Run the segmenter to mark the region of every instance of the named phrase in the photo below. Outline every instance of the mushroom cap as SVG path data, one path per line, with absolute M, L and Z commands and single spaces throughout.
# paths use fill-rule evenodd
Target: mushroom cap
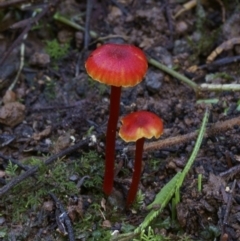
M 134 86 L 141 82 L 147 71 L 148 65 L 146 56 L 142 50 L 132 45 L 122 44 L 106 44 L 99 47 L 93 51 L 86 61 L 85 66 L 87 72 L 91 78 L 102 83 L 114 86 L 121 87 L 129 87 Z
M 122 125 L 120 128 L 119 134 L 122 139 L 127 142 L 134 142 L 141 138 L 144 138 L 151 139 L 152 137 L 159 138 L 163 131 L 163 123 L 161 119 L 156 114 L 146 111 L 137 111 L 139 112 L 134 112 L 126 116 L 121 119 Z

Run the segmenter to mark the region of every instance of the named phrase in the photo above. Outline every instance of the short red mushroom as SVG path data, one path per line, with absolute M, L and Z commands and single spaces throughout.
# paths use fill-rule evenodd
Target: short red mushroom
M 119 134 L 122 139 L 127 142 L 136 142 L 135 159 L 133 176 L 131 185 L 128 193 L 127 202 L 127 206 L 131 205 L 135 199 L 137 193 L 138 187 L 140 181 L 142 165 L 142 157 L 143 149 L 145 138 L 150 139 L 153 137 L 159 138 L 163 131 L 163 123 L 161 119 L 155 114 L 147 111 L 140 111 L 129 114 L 121 119 L 122 125 L 120 128 Z
M 105 44 L 93 51 L 87 60 L 85 66 L 87 72 L 91 78 L 104 84 L 111 85 L 110 106 L 109 118 L 108 123 L 106 137 L 105 166 L 105 170 L 103 186 L 104 193 L 108 195 L 112 192 L 114 176 L 115 145 L 116 133 L 117 125 L 119 114 L 120 105 L 121 87 L 131 87 L 136 85 L 141 82 L 146 73 L 148 66 L 146 56 L 142 50 L 132 45 L 120 44 Z

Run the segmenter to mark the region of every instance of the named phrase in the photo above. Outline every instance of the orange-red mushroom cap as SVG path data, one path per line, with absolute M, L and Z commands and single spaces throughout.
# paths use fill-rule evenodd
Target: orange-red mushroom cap
M 161 119 L 156 114 L 146 111 L 140 111 L 129 114 L 121 119 L 122 125 L 120 128 L 119 134 L 122 139 L 127 142 L 134 142 L 141 138 L 145 138 L 150 139 L 153 137 L 158 138 L 160 137 L 163 131 L 163 123 Z
M 105 44 L 93 51 L 86 61 L 85 66 L 87 72 L 91 78 L 100 82 L 106 84 L 119 87 L 129 87 L 134 86 L 141 82 L 147 71 L 148 65 L 146 56 L 142 50 L 132 45 L 122 44 Z

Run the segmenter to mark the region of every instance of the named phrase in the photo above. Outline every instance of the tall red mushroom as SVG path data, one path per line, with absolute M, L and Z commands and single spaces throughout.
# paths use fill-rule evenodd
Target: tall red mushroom
M 136 142 L 135 159 L 133 176 L 131 185 L 128 193 L 127 202 L 127 206 L 132 204 L 136 196 L 141 176 L 142 162 L 142 157 L 143 149 L 145 138 L 150 139 L 153 137 L 159 138 L 163 131 L 163 122 L 158 116 L 153 113 L 146 111 L 140 111 L 129 114 L 121 119 L 122 125 L 119 130 L 119 134 L 122 139 L 127 142 Z
M 141 82 L 146 73 L 148 65 L 146 57 L 142 50 L 132 45 L 120 44 L 105 44 L 93 51 L 86 61 L 85 66 L 87 72 L 92 79 L 111 86 L 110 105 L 110 109 L 106 137 L 105 167 L 103 187 L 104 192 L 108 195 L 112 192 L 114 176 L 115 145 L 116 132 L 120 106 L 121 87 L 131 87 L 136 85 Z

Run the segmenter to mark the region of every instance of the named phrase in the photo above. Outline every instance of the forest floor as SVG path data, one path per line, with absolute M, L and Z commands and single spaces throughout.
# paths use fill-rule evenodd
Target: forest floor
M 0 191 L 0 240 L 8 241 L 97 240 L 103 241 L 114 240 L 156 241 L 167 240 L 208 240 L 235 241 L 240 240 L 240 183 L 239 178 L 240 162 L 240 14 L 240 2 L 220 0 L 191 1 L 192 5 L 180 0 L 124 0 L 112 1 L 88 0 L 36 1 L 0 1 L 1 14 L 0 55 Z M 136 110 L 148 110 L 160 116 L 164 123 L 164 131 L 159 142 L 147 141 L 143 157 L 142 177 L 136 202 L 129 208 L 125 209 L 126 197 L 131 181 L 134 158 L 134 143 L 124 143 L 117 134 L 116 143 L 116 172 L 113 193 L 108 197 L 104 195 L 102 188 L 104 165 L 106 128 L 109 114 L 109 100 L 110 88 L 90 79 L 83 65 L 90 53 L 100 45 L 106 43 L 132 44 L 144 50 L 149 61 L 148 71 L 143 81 L 133 88 L 122 88 L 120 118 Z M 180 202 L 175 206 L 171 200 L 141 233 L 133 233 L 149 213 L 148 206 L 159 192 L 172 178 L 175 174 L 183 170 L 194 148 L 206 109 L 209 113 L 204 137 L 193 164 L 180 189 Z

